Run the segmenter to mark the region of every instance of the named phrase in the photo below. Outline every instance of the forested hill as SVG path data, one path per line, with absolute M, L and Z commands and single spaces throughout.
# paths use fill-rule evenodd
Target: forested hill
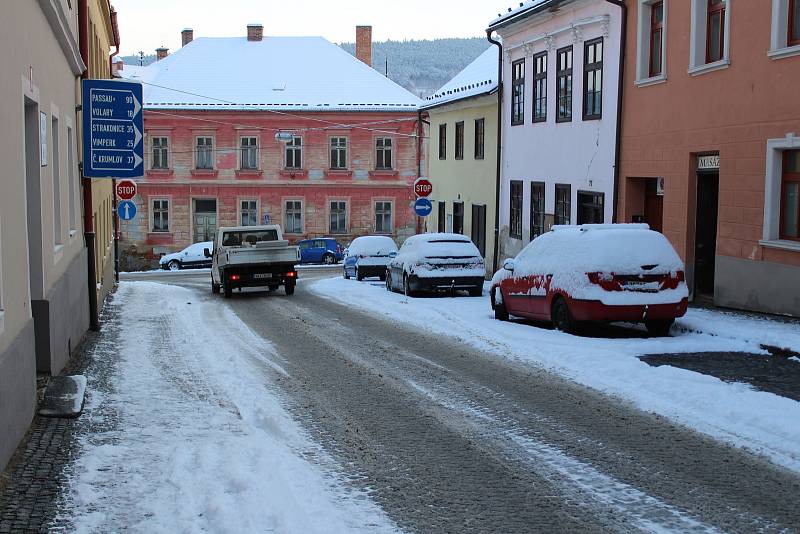
M 491 44 L 484 38 L 477 38 L 454 38 L 430 40 L 410 40 L 377 42 L 373 44 L 373 56 L 374 68 L 384 74 L 388 65 L 388 77 L 421 98 L 432 94 L 482 53 Z M 140 65 L 140 56 L 124 56 L 123 61 L 129 65 Z M 354 55 L 355 43 L 341 43 L 342 48 Z M 155 55 L 147 55 L 142 60 L 146 66 L 155 60 Z

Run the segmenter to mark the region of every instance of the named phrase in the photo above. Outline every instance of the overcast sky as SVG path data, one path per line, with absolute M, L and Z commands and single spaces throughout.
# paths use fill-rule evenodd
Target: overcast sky
M 163 45 L 174 51 L 180 47 L 180 31 L 187 26 L 193 28 L 195 37 L 206 36 L 244 36 L 246 25 L 253 22 L 264 24 L 264 35 L 296 36 L 320 35 L 334 42 L 354 41 L 355 26 L 360 24 L 373 25 L 373 41 L 454 37 L 485 36 L 485 27 L 497 14 L 519 4 L 519 0 L 401 0 L 397 3 L 383 0 L 190 0 L 111 0 L 118 13 L 122 55 L 138 54 L 140 50 L 151 55 L 156 48 Z

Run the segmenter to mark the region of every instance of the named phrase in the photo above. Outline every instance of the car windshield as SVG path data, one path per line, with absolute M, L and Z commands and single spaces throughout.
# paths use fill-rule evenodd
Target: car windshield
M 253 246 L 259 242 L 274 241 L 278 240 L 277 230 L 273 229 L 268 230 L 250 231 L 227 231 L 223 233 L 222 246 L 237 246 L 248 245 Z

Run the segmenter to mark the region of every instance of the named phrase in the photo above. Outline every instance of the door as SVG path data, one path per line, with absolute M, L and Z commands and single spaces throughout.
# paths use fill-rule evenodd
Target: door
M 311 261 L 317 263 L 323 262 L 322 261 L 323 256 L 327 250 L 327 245 L 325 240 L 321 240 L 317 239 L 319 240 L 314 240 L 310 250 Z
M 210 241 L 214 238 L 217 228 L 216 199 L 194 199 L 194 223 L 193 242 L 199 242 Z
M 298 244 L 299 250 L 300 248 L 301 263 L 307 263 L 311 262 L 310 250 L 312 242 L 307 240 L 301 241 Z
M 473 243 L 476 245 L 482 257 L 486 257 L 486 205 L 474 205 L 473 203 L 472 209 L 471 234 Z
M 697 180 L 697 207 L 695 237 L 694 290 L 695 296 L 705 296 L 714 297 L 714 279 L 717 227 L 719 186 L 719 173 L 714 173 L 702 174 L 698 173 Z
M 658 178 L 648 178 L 645 184 L 644 222 L 648 224 L 651 229 L 659 232 L 663 232 L 663 196 L 658 194 Z

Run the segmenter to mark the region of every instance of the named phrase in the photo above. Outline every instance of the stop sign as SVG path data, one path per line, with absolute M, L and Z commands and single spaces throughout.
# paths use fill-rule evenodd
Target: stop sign
M 119 198 L 123 200 L 130 200 L 136 195 L 137 189 L 136 183 L 134 181 L 125 179 L 117 182 L 116 187 L 116 193 Z
M 420 178 L 414 182 L 414 188 L 415 194 L 419 197 L 427 197 L 431 194 L 432 190 L 432 183 L 425 178 Z

